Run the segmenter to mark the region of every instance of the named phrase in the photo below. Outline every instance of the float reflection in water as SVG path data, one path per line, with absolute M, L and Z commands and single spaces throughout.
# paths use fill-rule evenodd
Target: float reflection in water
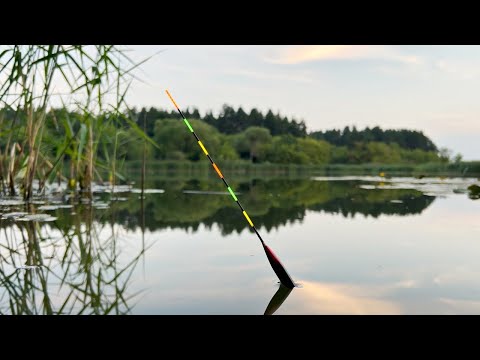
M 264 313 L 264 315 L 273 315 L 279 308 L 284 302 L 288 296 L 289 296 L 293 289 L 287 287 L 280 283 L 279 288 L 274 295 L 270 301 Z

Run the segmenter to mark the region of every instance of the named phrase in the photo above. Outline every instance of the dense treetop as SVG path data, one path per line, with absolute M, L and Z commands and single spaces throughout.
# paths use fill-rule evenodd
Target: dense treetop
M 309 136 L 318 140 L 324 140 L 335 146 L 346 146 L 350 148 L 357 143 L 371 142 L 396 143 L 402 148 L 411 150 L 418 149 L 426 151 L 438 151 L 437 147 L 429 138 L 419 131 L 402 129 L 398 130 L 384 130 L 377 126 L 371 128 L 367 127 L 359 131 L 354 125 L 351 129 L 348 125 L 342 130 L 337 129 L 307 133 L 305 122 L 283 117 L 279 114 L 275 114 L 270 110 L 265 114 L 255 108 L 248 113 L 244 111 L 242 107 L 235 109 L 228 105 L 224 105 L 219 115 L 215 117 L 211 111 L 202 117 L 197 108 L 187 109 L 184 113 L 187 118 L 200 119 L 216 128 L 222 134 L 237 134 L 253 126 L 267 128 L 272 136 L 289 134 L 295 137 L 302 137 Z M 143 108 L 139 111 L 133 109 L 133 116 L 140 122 L 146 117 L 148 135 L 153 136 L 153 129 L 155 120 L 171 118 L 178 118 L 178 113 L 174 110 L 169 112 L 152 107 L 149 109 Z
M 258 163 L 265 162 L 287 164 L 318 164 L 339 163 L 348 164 L 371 163 L 420 163 L 442 161 L 448 161 L 448 154 L 438 150 L 435 144 L 421 132 L 412 130 L 386 130 L 376 127 L 357 130 L 355 126 L 324 131 L 307 132 L 305 122 L 275 114 L 270 110 L 265 114 L 255 108 L 247 112 L 240 107 L 236 109 L 226 104 L 216 116 L 211 111 L 202 116 L 196 108 L 183 110 L 188 120 L 217 161 L 242 159 Z M 143 147 L 137 146 L 144 141 L 138 131 L 145 126 L 145 132 L 155 143 L 147 143 L 146 155 L 148 159 L 197 161 L 202 158 L 201 153 L 175 110 L 168 111 L 152 107 L 131 110 L 128 116 L 109 122 L 104 122 L 103 118 L 110 115 L 98 115 L 97 121 L 102 121 L 109 126 L 102 127 L 102 136 L 96 147 L 98 159 L 109 159 L 113 152 L 127 160 L 140 160 L 143 153 Z M 44 146 L 50 146 L 52 153 L 58 153 L 64 145 L 58 139 L 82 134 L 79 121 L 74 121 L 80 114 L 62 109 L 52 109 L 47 116 Z M 0 114 L 5 119 L 13 119 L 11 131 L 21 131 L 24 126 L 24 118 L 22 114 L 3 109 Z M 72 122 L 70 134 L 65 134 L 66 127 L 57 124 Z M 7 141 L 7 137 L 0 137 L 0 146 Z M 128 118 L 136 124 L 137 130 L 131 127 Z M 71 152 L 66 151 L 67 160 Z

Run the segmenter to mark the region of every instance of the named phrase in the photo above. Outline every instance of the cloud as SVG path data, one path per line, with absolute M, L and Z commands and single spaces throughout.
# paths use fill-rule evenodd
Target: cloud
M 401 54 L 395 47 L 379 45 L 374 46 L 370 45 L 309 45 L 305 46 L 291 46 L 280 49 L 273 49 L 270 54 L 265 57 L 264 60 L 271 63 L 284 64 L 296 64 L 315 61 L 336 60 L 348 60 L 371 59 L 396 61 L 408 64 L 419 64 L 424 61 L 418 56 Z
M 312 83 L 313 81 L 312 77 L 310 76 L 299 74 L 298 75 L 279 73 L 270 73 L 255 71 L 235 69 L 236 70 L 229 70 L 225 72 L 230 75 L 241 76 L 257 79 L 264 80 L 271 80 L 290 81 L 304 83 Z
M 477 282 L 480 277 L 480 273 L 475 269 L 470 268 L 466 266 L 461 266 L 445 272 L 437 274 L 432 281 L 435 285 L 440 285 L 444 287 L 449 286 L 462 286 L 466 288 L 470 287 Z
M 467 80 L 475 78 L 480 75 L 480 67 L 478 61 L 462 60 L 450 60 L 442 59 L 434 62 L 434 68 L 449 74 L 454 75 Z
M 480 301 L 469 300 L 459 299 L 444 298 L 440 298 L 439 301 L 440 303 L 448 306 L 448 314 L 480 314 Z

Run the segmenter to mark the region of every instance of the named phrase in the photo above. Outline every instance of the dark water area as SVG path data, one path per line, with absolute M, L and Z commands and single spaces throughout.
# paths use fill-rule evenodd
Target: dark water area
M 480 242 L 479 201 L 469 193 L 468 187 L 479 182 L 477 178 L 435 178 L 344 176 L 295 179 L 251 179 L 230 184 L 265 242 L 274 251 L 299 287 L 289 290 L 280 285 L 254 232 L 222 183 L 215 178 L 201 180 L 149 179 L 143 200 L 136 184 L 115 187 L 96 186 L 93 202 L 83 201 L 57 189 L 27 205 L 19 198 L 0 198 L 0 314 L 345 314 L 480 314 Z

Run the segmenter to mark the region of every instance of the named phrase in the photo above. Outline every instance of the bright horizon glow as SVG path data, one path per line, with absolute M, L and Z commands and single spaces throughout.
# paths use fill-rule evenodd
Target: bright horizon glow
M 480 103 L 477 98 L 480 91 L 480 46 L 444 46 L 324 45 L 292 46 L 230 45 L 226 46 L 180 45 L 127 45 L 129 57 L 138 62 L 154 54 L 136 74 L 142 80 L 133 82 L 127 100 L 131 107 L 155 107 L 170 110 L 175 109 L 165 93 L 165 89 L 172 91 L 183 110 L 196 106 L 203 116 L 208 110 L 218 114 L 224 104 L 243 108 L 247 113 L 254 107 L 265 114 L 269 109 L 291 119 L 304 120 L 309 132 L 356 126 L 358 130 L 379 125 L 382 129 L 407 129 L 421 131 L 440 148 L 447 147 L 455 154 L 461 153 L 465 160 L 480 160 L 480 148 L 477 144 L 480 137 Z

